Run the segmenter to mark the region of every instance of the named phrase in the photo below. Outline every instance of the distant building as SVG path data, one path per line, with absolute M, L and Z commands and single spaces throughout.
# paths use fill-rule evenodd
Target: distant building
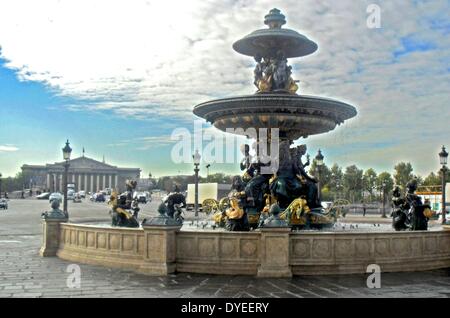
M 83 156 L 70 160 L 70 164 L 68 176 L 68 183 L 74 183 L 76 191 L 84 190 L 90 192 L 95 192 L 107 188 L 112 188 L 116 189 L 120 192 L 125 191 L 125 183 L 127 179 L 139 180 L 141 171 L 139 168 L 122 168 L 108 164 Z M 48 189 L 52 192 L 63 191 L 64 162 L 58 162 L 58 163 L 42 165 L 23 165 L 21 169 L 26 183 L 25 186 L 28 187 L 28 185 L 33 188 Z
M 139 180 L 138 181 L 136 189 L 138 191 L 149 191 L 155 187 L 155 182 L 153 179 L 149 178 L 142 178 Z

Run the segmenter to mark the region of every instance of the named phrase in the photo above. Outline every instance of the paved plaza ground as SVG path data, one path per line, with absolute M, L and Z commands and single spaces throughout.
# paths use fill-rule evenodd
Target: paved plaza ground
M 48 200 L 21 199 L 9 201 L 10 206 L 8 211 L 0 210 L 0 297 L 184 297 L 323 297 L 450 297 L 450 269 L 415 273 L 386 273 L 381 275 L 381 289 L 368 289 L 366 283 L 367 275 L 315 276 L 295 277 L 291 279 L 264 279 L 252 277 L 181 274 L 171 275 L 167 277 L 150 277 L 126 271 L 82 264 L 78 264 L 81 269 L 81 288 L 71 289 L 66 285 L 69 274 L 65 271 L 71 263 L 55 258 L 41 258 L 38 254 L 41 243 L 42 226 L 40 216 L 42 212 L 49 209 Z M 109 222 L 108 208 L 106 204 L 86 201 L 78 204 L 70 204 L 69 210 L 72 221 L 104 220 Z M 142 206 L 141 218 L 153 215 L 159 201 Z M 363 220 L 376 223 L 389 222 L 376 216 L 368 216 Z M 350 215 L 349 220 L 359 220 L 363 217 Z

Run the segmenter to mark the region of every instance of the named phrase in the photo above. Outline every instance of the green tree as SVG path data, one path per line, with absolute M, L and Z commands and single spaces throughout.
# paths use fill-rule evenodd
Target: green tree
M 2 178 L 2 193 L 4 194 L 5 190 L 7 192 L 19 191 L 26 187 L 25 178 L 22 172 L 18 172 L 14 177 Z
M 173 181 L 170 176 L 159 177 L 157 184 L 157 187 L 162 190 L 169 192 L 173 191 L 174 185 Z
M 320 177 L 319 174 L 319 166 L 317 165 L 317 161 L 314 159 L 312 162 L 310 168 L 309 166 L 308 174 L 317 178 L 320 182 L 322 188 L 324 188 L 329 185 L 331 177 L 331 173 L 330 170 L 324 162 L 322 166 L 320 166 Z
M 353 202 L 359 201 L 361 198 L 361 194 L 363 179 L 363 170 L 358 169 L 356 165 L 351 165 L 346 168 L 343 178 L 344 188 L 348 195 L 349 200 Z
M 424 180 L 422 185 L 427 186 L 437 186 L 441 185 L 441 177 L 433 172 L 431 172 Z
M 205 182 L 212 183 L 218 183 L 220 184 L 229 183 L 229 176 L 228 176 L 223 173 L 214 173 L 216 174 L 211 174 L 205 178 Z
M 446 173 L 446 182 L 449 183 L 450 181 L 450 171 L 447 167 L 446 170 L 447 168 Z M 440 180 L 438 184 L 440 185 L 442 182 L 442 170 L 439 170 L 438 172 L 439 180 Z
M 363 190 L 369 192 L 371 199 L 373 195 L 373 193 L 374 189 L 375 190 L 377 183 L 377 174 L 375 170 L 371 168 L 369 168 L 364 172 L 363 179 Z
M 413 171 L 412 165 L 410 163 L 400 162 L 394 168 L 395 172 L 394 176 L 395 184 L 403 188 L 405 188 L 406 184 L 414 177 L 412 173 Z
M 334 197 L 334 199 L 335 199 L 341 196 L 341 192 L 343 185 L 343 175 L 342 168 L 340 167 L 335 163 L 333 165 L 330 170 L 330 176 L 329 187 L 330 191 Z
M 390 195 L 389 194 L 393 189 L 394 185 L 394 181 L 390 173 L 387 172 L 383 172 L 378 175 L 376 185 L 379 192 L 380 190 L 380 202 L 382 198 L 383 184 L 384 184 L 385 197 Z

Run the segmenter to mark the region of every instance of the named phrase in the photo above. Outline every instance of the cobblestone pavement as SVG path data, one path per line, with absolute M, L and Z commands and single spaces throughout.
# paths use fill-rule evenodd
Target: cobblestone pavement
M 366 275 L 319 276 L 306 276 L 289 279 L 261 279 L 250 277 L 179 274 L 166 277 L 150 277 L 125 271 L 89 265 L 79 264 L 81 271 L 81 288 L 71 289 L 66 285 L 70 273 L 65 271 L 70 263 L 56 258 L 40 258 L 38 252 L 41 242 L 41 230 L 40 213 L 48 208 L 48 202 L 32 200 L 10 200 L 10 209 L 6 212 L 0 211 L 0 297 L 181 297 L 185 298 L 198 297 L 318 297 L 450 297 L 450 269 L 415 273 L 386 273 L 381 275 L 381 289 L 370 289 L 366 287 Z M 87 202 L 69 207 L 72 219 L 101 219 L 108 220 L 106 205 Z M 143 207 L 142 216 L 150 215 L 157 203 Z

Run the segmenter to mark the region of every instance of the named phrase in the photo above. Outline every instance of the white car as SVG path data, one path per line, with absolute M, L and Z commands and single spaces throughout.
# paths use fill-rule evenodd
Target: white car
M 63 195 L 61 193 L 57 192 L 50 194 L 49 200 L 50 204 L 53 200 L 59 200 L 61 204 L 63 200 Z
M 142 203 L 146 204 L 148 201 L 148 195 L 147 197 L 146 193 L 140 192 L 134 194 L 134 198 L 140 203 Z
M 68 190 L 67 193 L 67 199 L 69 200 L 73 200 L 75 196 L 75 191 L 73 190 Z
M 82 190 L 77 193 L 79 194 L 81 198 L 85 198 L 86 196 L 86 191 Z

